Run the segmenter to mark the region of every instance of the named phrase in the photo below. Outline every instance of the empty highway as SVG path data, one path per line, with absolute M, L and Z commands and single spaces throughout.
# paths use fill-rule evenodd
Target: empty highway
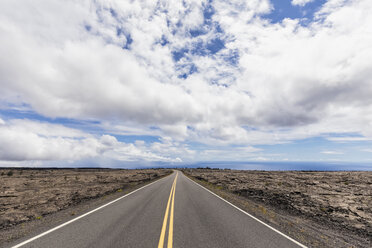
M 213 248 L 224 247 L 247 247 L 254 248 L 283 247 L 287 248 L 304 246 L 272 228 L 258 221 L 237 208 L 216 196 L 177 171 L 171 175 L 141 188 L 129 194 L 62 225 L 33 237 L 28 237 L 15 243 L 13 247 L 57 248 L 108 247 L 193 247 Z

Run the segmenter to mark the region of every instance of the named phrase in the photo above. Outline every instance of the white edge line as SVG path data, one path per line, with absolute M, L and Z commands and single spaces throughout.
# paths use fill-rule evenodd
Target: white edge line
M 272 227 L 264 222 L 253 216 L 245 211 L 234 205 L 208 189 L 186 176 L 186 178 L 201 187 L 207 191 L 233 207 L 247 215 L 255 220 L 269 228 L 279 234 L 293 242 L 303 248 L 308 248 L 308 247 L 302 244 L 285 234 Z
M 159 179 L 149 184 L 143 186 L 131 192 L 112 201 L 101 206 L 86 213 L 75 218 L 60 225 L 42 233 L 36 236 L 25 241 L 14 246 L 11 247 L 13 248 L 17 248 L 22 246 L 35 240 L 52 232 L 65 226 L 82 218 L 99 210 L 105 207 L 122 199 L 134 193 L 159 181 L 169 176 L 166 176 L 166 177 Z

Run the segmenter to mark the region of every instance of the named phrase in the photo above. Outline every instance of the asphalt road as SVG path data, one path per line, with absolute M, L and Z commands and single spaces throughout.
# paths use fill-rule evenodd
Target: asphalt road
M 20 240 L 15 247 L 55 248 L 112 247 L 193 247 L 213 248 L 224 247 L 271 247 L 280 248 L 301 247 L 301 245 L 253 218 L 230 204 L 224 201 L 189 179 L 180 172 L 176 172 L 171 175 L 142 188 L 108 205 L 59 227 L 27 240 Z

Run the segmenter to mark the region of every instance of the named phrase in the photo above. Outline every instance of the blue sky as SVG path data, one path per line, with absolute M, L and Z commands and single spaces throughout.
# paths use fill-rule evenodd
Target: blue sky
M 326 0 L 318 0 L 312 1 L 308 3 L 303 6 L 299 5 L 293 5 L 290 0 L 275 0 L 271 1 L 273 6 L 273 11 L 268 14 L 264 17 L 269 19 L 274 23 L 280 23 L 283 19 L 287 18 L 292 19 L 302 19 L 301 23 L 304 25 L 311 23 L 314 18 L 314 14 L 319 11 L 322 7 Z
M 0 4 L 0 51 L 3 55 L 0 61 L 0 166 L 82 166 L 119 167 L 178 166 L 214 163 L 219 167 L 231 161 L 231 167 L 253 169 L 338 169 L 372 169 L 372 72 L 369 59 L 372 54 L 370 29 L 372 4 L 367 0 L 278 0 L 232 1 L 214 0 L 173 2 L 163 1 L 122 2 L 117 0 L 84 2 L 67 1 L 63 4 L 58 0 L 40 1 L 27 3 L 4 1 Z M 41 14 L 35 17 L 34 10 Z

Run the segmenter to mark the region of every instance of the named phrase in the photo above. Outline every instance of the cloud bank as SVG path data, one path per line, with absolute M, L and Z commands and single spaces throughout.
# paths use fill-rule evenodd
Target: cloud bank
M 21 120 L 17 119 L 6 122 L 0 119 L 0 138 L 1 142 L 0 153 L 0 160 L 13 161 L 42 160 L 68 160 L 72 161 L 84 159 L 91 159 L 101 157 L 105 157 L 121 161 L 151 161 L 176 162 L 180 159 L 171 159 L 152 152 L 151 150 L 157 150 L 162 152 L 162 149 L 153 149 L 146 147 L 141 143 L 133 144 L 127 144 L 123 142 L 119 142 L 115 137 L 108 135 L 103 135 L 99 137 L 95 137 L 90 134 L 56 124 L 49 124 L 26 120 Z
M 367 139 L 372 139 L 372 65 L 371 0 L 329 0 L 314 14 L 314 18 L 304 25 L 303 20 L 286 18 L 275 24 L 264 17 L 275 9 L 270 1 L 186 1 L 182 2 L 164 1 L 62 1 L 50 0 L 18 1 L 4 0 L 0 4 L 0 99 L 2 106 L 27 106 L 40 115 L 50 118 L 66 118 L 98 121 L 105 129 L 100 138 L 85 132 L 45 123 L 36 124 L 26 120 L 13 120 L 0 123 L 0 160 L 31 160 L 60 159 L 73 160 L 109 154 L 123 160 L 141 159 L 158 160 L 196 159 L 197 152 L 187 144 L 197 142 L 209 146 L 237 145 L 247 147 L 265 144 L 278 144 L 333 133 L 356 133 Z M 146 144 L 146 152 L 134 144 L 123 144 L 109 136 L 109 132 L 121 133 L 118 127 L 136 127 L 139 133 L 148 134 L 151 129 L 163 139 L 155 144 Z M 291 4 L 304 6 L 309 0 L 293 0 Z M 106 139 L 112 139 L 109 147 Z M 176 150 L 183 151 L 185 155 L 179 154 Z

